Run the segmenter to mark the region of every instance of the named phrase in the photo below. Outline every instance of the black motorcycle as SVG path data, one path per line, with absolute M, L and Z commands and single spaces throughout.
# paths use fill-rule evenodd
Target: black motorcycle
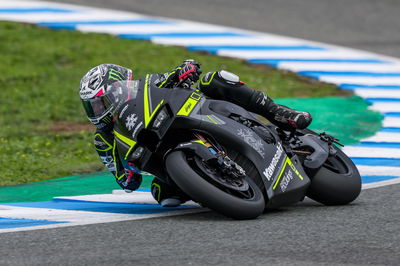
M 126 168 L 134 167 L 150 173 L 168 183 L 174 183 L 192 199 L 200 204 L 229 217 L 237 219 L 247 219 L 256 218 L 266 210 L 289 205 L 303 200 L 305 196 L 326 205 L 339 205 L 349 203 L 356 199 L 361 190 L 361 179 L 357 169 L 351 160 L 335 145 L 336 139 L 324 133 L 318 134 L 310 130 L 299 130 L 291 132 L 282 131 L 274 126 L 262 123 L 255 115 L 232 103 L 207 98 L 198 90 L 187 88 L 158 88 L 155 84 L 153 75 L 147 75 L 144 80 L 119 82 L 120 89 L 114 92 L 114 98 L 118 105 L 114 129 L 116 140 L 116 149 Z

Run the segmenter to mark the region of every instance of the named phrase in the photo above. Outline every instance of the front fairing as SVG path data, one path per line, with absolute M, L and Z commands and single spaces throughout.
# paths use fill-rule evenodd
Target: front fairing
M 174 121 L 175 109 L 178 105 L 179 109 L 187 100 L 187 99 L 193 92 L 192 90 L 175 88 L 177 89 L 158 88 L 155 84 L 156 75 L 148 75 L 144 78 L 137 81 L 135 91 L 135 96 L 128 99 L 119 107 L 114 117 L 114 132 L 116 144 L 115 153 L 118 153 L 119 157 L 122 161 L 124 167 L 129 168 L 128 161 L 132 161 L 132 155 L 136 149 L 140 147 L 144 148 L 143 154 L 140 158 L 135 159 L 138 168 L 148 171 L 152 169 L 146 169 L 146 165 L 151 159 L 160 144 L 165 134 L 171 129 L 171 125 Z M 163 109 L 169 114 L 169 118 L 160 128 L 154 129 L 153 126 L 156 115 Z

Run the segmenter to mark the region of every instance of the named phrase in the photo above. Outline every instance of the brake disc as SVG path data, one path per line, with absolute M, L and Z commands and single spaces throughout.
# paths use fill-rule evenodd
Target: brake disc
M 212 180 L 223 186 L 233 190 L 240 191 L 246 191 L 249 189 L 249 185 L 247 181 L 246 182 L 246 177 L 245 175 L 241 176 L 234 175 L 233 173 L 223 173 L 222 170 L 215 167 L 212 167 L 202 160 L 200 158 L 196 157 L 195 159 L 196 163 L 202 172 L 205 174 Z

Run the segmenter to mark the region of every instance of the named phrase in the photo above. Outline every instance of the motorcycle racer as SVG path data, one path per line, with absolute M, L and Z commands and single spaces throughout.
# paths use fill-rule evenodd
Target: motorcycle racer
M 81 81 L 79 94 L 88 118 L 96 127 L 94 142 L 95 147 L 103 163 L 115 177 L 118 184 L 127 192 L 131 192 L 139 188 L 142 181 L 141 171 L 133 166 L 124 167 L 117 152 L 115 152 L 116 147 L 113 130 L 118 108 L 126 99 L 120 98 L 115 85 L 116 81 L 133 80 L 133 73 L 131 69 L 113 64 L 103 64 L 93 68 L 86 73 Z M 207 72 L 200 82 L 199 89 L 208 97 L 232 102 L 250 111 L 266 117 L 271 122 L 284 130 L 305 129 L 311 122 L 311 115 L 306 112 L 300 112 L 275 103 L 264 93 L 251 89 L 234 74 L 226 71 Z M 184 87 L 188 88 L 199 80 L 201 72 L 200 65 L 196 60 L 188 59 L 171 71 L 163 74 L 155 74 L 154 85 L 161 88 Z M 154 178 L 151 187 L 152 196 L 164 207 L 172 207 L 177 206 L 189 198 L 175 186 Z

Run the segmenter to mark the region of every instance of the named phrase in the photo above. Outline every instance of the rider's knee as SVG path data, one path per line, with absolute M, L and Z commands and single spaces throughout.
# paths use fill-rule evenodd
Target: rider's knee
M 239 76 L 233 73 L 223 70 L 219 71 L 206 73 L 199 84 L 199 88 L 203 93 L 212 98 L 217 99 L 230 101 L 236 103 L 242 103 L 248 101 L 253 94 L 254 90 L 250 88 L 240 80 Z
M 180 205 L 180 204 L 185 202 L 190 199 L 182 192 L 176 186 L 170 185 L 156 178 L 153 179 L 151 186 L 151 192 L 153 197 L 157 202 L 163 206 L 166 205 L 166 207 L 176 207 L 171 205 L 171 202 L 177 202 L 176 206 Z

